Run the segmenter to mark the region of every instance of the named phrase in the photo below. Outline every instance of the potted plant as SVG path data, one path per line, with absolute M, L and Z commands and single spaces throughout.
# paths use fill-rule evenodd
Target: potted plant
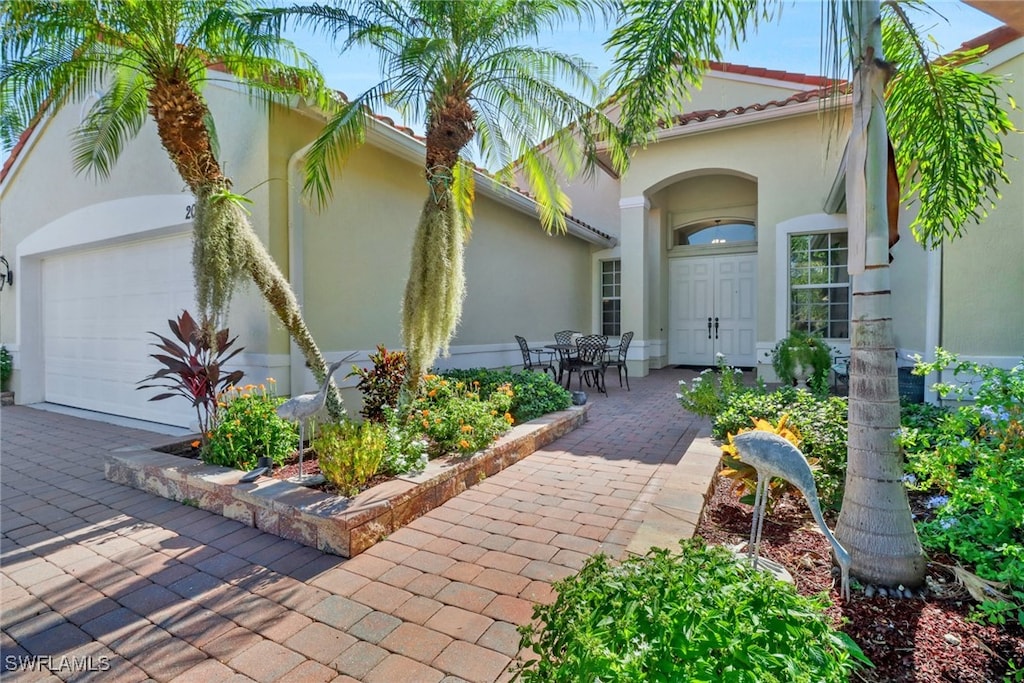
M 817 392 L 824 392 L 827 388 L 827 380 L 831 362 L 831 349 L 821 337 L 798 330 L 794 330 L 774 347 L 772 354 L 772 364 L 776 374 L 782 383 L 799 386 L 800 382 L 805 381 L 810 388 Z

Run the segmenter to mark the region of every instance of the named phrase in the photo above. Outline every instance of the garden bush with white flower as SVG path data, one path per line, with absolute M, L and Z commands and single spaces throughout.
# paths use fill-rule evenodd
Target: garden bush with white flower
M 728 366 L 725 354 L 716 353 L 716 369 L 707 368 L 689 383 L 684 380 L 679 380 L 679 389 L 676 397 L 682 407 L 686 410 L 699 416 L 713 418 L 726 408 L 734 396 L 752 392 L 765 393 L 763 381 L 759 379 L 756 387 L 746 387 L 742 381 L 742 370 Z
M 908 485 L 914 489 L 934 493 L 925 503 L 934 512 L 933 517 L 916 525 L 924 547 L 948 553 L 972 568 L 981 578 L 1002 583 L 1017 604 L 1024 604 L 1024 362 L 1009 370 L 960 360 L 955 356 L 939 349 L 935 363 L 919 363 L 914 373 L 925 374 L 951 368 L 955 377 L 968 380 L 935 385 L 940 396 L 963 401 L 953 410 L 938 412 L 925 419 L 905 420 L 898 438 L 907 455 Z M 997 622 L 1008 611 L 1017 611 L 1016 617 L 1024 625 L 1024 610 L 1010 603 L 982 605 L 984 611 Z

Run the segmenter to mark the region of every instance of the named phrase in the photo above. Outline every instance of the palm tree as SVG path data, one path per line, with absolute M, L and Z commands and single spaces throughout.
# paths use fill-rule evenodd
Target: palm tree
M 998 182 L 1006 180 L 1000 136 L 1014 129 L 997 95 L 999 78 L 971 73 L 961 68 L 979 54 L 956 55 L 934 62 L 899 4 L 887 3 L 883 46 L 882 11 L 878 0 L 836 0 L 825 4 L 824 31 L 833 65 L 843 62 L 853 69 L 854 122 L 846 167 L 850 241 L 863 245 L 861 265 L 851 265 L 854 299 L 850 370 L 848 472 L 842 510 L 835 533 L 852 555 L 852 573 L 870 583 L 915 586 L 923 580 L 925 565 L 902 479 L 902 458 L 892 437 L 900 423 L 889 286 L 889 215 L 887 199 L 887 117 L 895 131 L 895 162 L 904 201 L 917 201 L 920 207 L 912 228 L 917 239 L 931 247 L 960 232 L 967 219 L 980 220 L 976 208 L 995 200 Z M 660 117 L 671 115 L 684 99 L 686 87 L 698 86 L 708 59 L 721 59 L 721 42 L 740 43 L 747 28 L 772 17 L 778 3 L 771 0 L 699 1 L 623 0 L 623 19 L 607 43 L 616 53 L 613 71 L 623 102 L 622 131 L 628 144 L 645 143 Z M 882 59 L 891 50 L 899 69 Z M 839 45 L 847 45 L 849 51 L 840 58 Z
M 342 47 L 367 46 L 379 52 L 383 81 L 351 102 L 329 122 L 306 158 L 306 190 L 323 206 L 331 192 L 330 174 L 350 151 L 363 140 L 364 111 L 386 104 L 426 124 L 425 174 L 427 193 L 416 232 L 403 306 L 402 329 L 413 383 L 446 350 L 459 320 L 464 292 L 463 248 L 471 230 L 474 168 L 462 155 L 474 139 L 485 164 L 503 169 L 496 174 L 499 181 L 510 181 L 514 170 L 523 173 L 539 206 L 542 225 L 547 231 L 564 229 L 568 200 L 557 184 L 556 167 L 571 174 L 588 167 L 601 136 L 609 143 L 616 163 L 621 162 L 611 123 L 591 106 L 599 91 L 587 64 L 577 58 L 528 43 L 543 30 L 565 20 L 591 18 L 592 4 L 580 0 L 415 0 L 345 0 L 330 6 L 310 5 L 263 13 L 268 23 L 281 30 L 291 21 L 341 39 Z M 537 146 L 548 135 L 543 151 Z
M 215 329 L 226 312 L 233 288 L 243 276 L 251 278 L 306 358 L 318 380 L 325 376 L 326 364 L 303 319 L 293 291 L 251 225 L 240 196 L 235 195 L 219 161 L 212 119 L 202 92 L 203 84 L 228 72 L 261 102 L 283 101 L 298 93 L 328 106 L 322 78 L 309 58 L 287 41 L 251 22 L 246 13 L 256 8 L 248 0 L 122 0 L 6 0 L 0 4 L 0 132 L 8 145 L 36 118 L 53 109 L 83 98 L 98 88 L 103 92 L 73 135 L 74 169 L 106 177 L 127 142 L 138 134 L 148 114 L 156 124 L 159 139 L 180 176 L 196 197 L 193 261 L 198 303 L 206 328 Z M 345 413 L 336 387 L 329 396 L 329 411 L 337 418 Z

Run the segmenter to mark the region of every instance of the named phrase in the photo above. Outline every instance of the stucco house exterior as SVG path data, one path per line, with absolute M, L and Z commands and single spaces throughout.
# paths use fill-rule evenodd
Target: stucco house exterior
M 541 345 L 563 328 L 617 335 L 633 330 L 629 372 L 636 376 L 667 365 L 712 365 L 717 351 L 770 377 L 770 350 L 795 322 L 822 324 L 833 347 L 848 349 L 849 291 L 845 274 L 845 218 L 835 192 L 843 138 L 822 124 L 819 78 L 716 63 L 688 109 L 660 131 L 658 142 L 634 151 L 630 169 L 621 179 L 606 169 L 590 179 L 566 182 L 573 204 L 567 235 L 546 235 L 529 195 L 478 176 L 474 228 L 466 253 L 467 299 L 450 357 L 439 360 L 441 367 L 497 367 L 521 364 L 514 334 Z M 192 203 L 148 123 L 106 180 L 74 174 L 68 139 L 86 107 L 67 106 L 27 131 L 0 171 L 0 251 L 11 264 L 15 281 L 0 291 L 0 340 L 14 355 L 17 403 L 49 402 L 172 425 L 191 425 L 191 409 L 174 401 L 151 402 L 134 385 L 155 369 L 148 331 L 166 331 L 166 321 L 193 304 L 190 236 Z M 233 188 L 253 200 L 251 219 L 299 296 L 309 328 L 329 361 L 356 351 L 361 364 L 377 345 L 400 346 L 400 310 L 414 226 L 426 191 L 422 178 L 423 140 L 382 116 L 372 120 L 366 143 L 344 165 L 330 208 L 317 212 L 301 200 L 300 160 L 323 120 L 314 110 L 254 107 L 242 91 L 227 81 L 206 91 Z M 1010 366 L 1024 353 L 1024 136 L 1006 139 L 1012 184 L 983 224 L 939 251 L 924 251 L 903 228 L 892 270 L 897 344 L 903 357 L 941 345 L 974 359 Z M 313 379 L 277 321 L 252 287 L 242 290 L 231 305 L 230 328 L 246 351 L 237 358 L 251 383 L 273 376 L 282 395 L 313 390 Z M 1005 27 L 974 41 L 991 46 L 982 68 L 1018 76 L 1024 69 L 1024 38 Z M 799 282 L 800 272 L 825 257 L 834 278 L 824 288 Z M 1016 101 L 1024 101 L 1020 77 L 1009 85 Z M 1019 110 L 1011 114 L 1020 129 L 1024 120 Z
M 147 401 L 156 391 L 137 391 L 134 385 L 157 368 L 150 330 L 168 334 L 167 320 L 194 306 L 191 260 L 191 197 L 173 170 L 150 122 L 124 153 L 108 179 L 95 179 L 73 173 L 68 140 L 87 105 L 63 108 L 25 133 L 0 174 L 0 248 L 14 271 L 14 283 L 0 292 L 0 340 L 14 355 L 13 389 L 18 403 L 46 402 L 187 427 L 195 415 L 185 401 Z M 372 120 L 365 145 L 346 162 L 330 209 L 318 213 L 302 201 L 300 162 L 306 146 L 314 140 L 324 120 L 313 111 L 255 108 L 239 88 L 220 82 L 206 90 L 211 110 L 218 123 L 227 174 L 235 180 L 234 190 L 252 199 L 252 223 L 295 289 L 311 331 L 329 361 L 357 352 L 352 363 L 364 363 L 377 344 L 400 347 L 400 307 L 409 265 L 412 236 L 427 189 L 422 179 L 423 141 L 384 118 Z M 474 229 L 467 251 L 467 294 L 459 336 L 445 365 L 498 367 L 522 363 L 514 334 L 543 343 L 556 329 L 589 327 L 591 250 L 614 245 L 613 237 L 570 217 L 567 234 L 549 236 L 540 228 L 534 201 L 481 175 L 477 180 Z M 250 383 L 273 378 L 281 395 L 316 390 L 311 373 L 253 286 L 247 286 L 233 300 L 228 325 L 245 352 L 236 358 Z M 354 390 L 345 393 L 348 401 L 359 398 Z
M 619 244 L 592 254 L 595 288 L 603 276 L 621 278 L 621 288 L 594 304 L 595 329 L 600 326 L 602 310 L 621 320 L 621 330 L 636 330 L 636 372 L 675 364 L 711 366 L 720 352 L 735 366 L 754 366 L 771 382 L 771 348 L 794 327 L 822 334 L 839 353 L 848 353 L 850 309 L 845 203 L 841 165 L 847 128 L 838 131 L 822 108 L 823 78 L 727 64 L 711 64 L 700 91 L 693 92 L 688 108 L 659 129 L 656 142 L 633 152 L 629 170 L 620 178 L 608 171 L 593 181 L 568 185 L 575 215 L 614 234 Z M 980 225 L 967 227 L 966 236 L 931 252 L 916 243 L 909 229 L 915 207 L 901 211 L 900 240 L 892 250 L 893 315 L 900 365 L 909 365 L 914 354 L 929 357 L 938 345 L 977 361 L 1012 368 L 1024 354 L 1024 135 L 1013 134 L 1004 139 L 1010 186 L 999 188 L 1003 197 Z M 1018 30 L 1005 26 L 972 40 L 965 47 L 989 46 L 984 60 L 974 68 L 1008 76 L 1005 110 L 1024 96 L 1024 40 Z M 808 274 L 813 269 L 829 271 L 826 284 Z M 1010 112 L 1017 129 L 1024 127 L 1020 108 Z

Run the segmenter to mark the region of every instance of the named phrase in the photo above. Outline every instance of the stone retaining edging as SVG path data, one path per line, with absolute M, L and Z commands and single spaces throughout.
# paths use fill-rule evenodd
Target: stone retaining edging
M 424 472 L 416 475 L 403 475 L 348 498 L 328 494 L 282 480 L 265 478 L 249 484 L 238 483 L 244 472 L 142 447 L 121 448 L 107 455 L 104 465 L 106 479 L 221 515 L 272 534 L 343 557 L 354 557 L 397 529 L 586 422 L 589 404 L 544 416 L 512 428 L 487 449 L 468 456 L 448 456 L 431 460 Z

